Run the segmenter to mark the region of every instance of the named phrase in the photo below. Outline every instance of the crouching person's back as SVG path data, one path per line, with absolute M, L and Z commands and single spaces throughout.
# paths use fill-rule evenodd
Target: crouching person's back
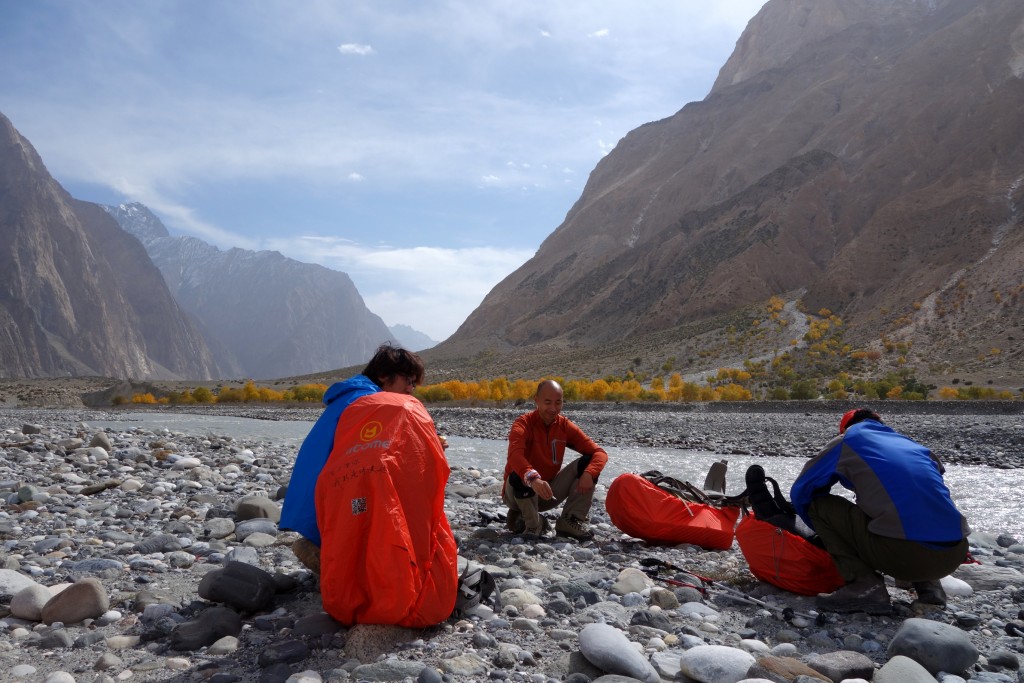
M 456 544 L 444 511 L 444 491 L 450 471 L 432 419 L 418 399 L 409 395 L 381 392 L 357 399 L 348 409 L 337 430 L 331 455 L 316 484 L 316 511 L 322 536 L 320 581 L 323 607 L 333 618 L 344 624 L 391 624 L 417 629 L 439 623 L 449 618 L 455 605 L 458 581 Z

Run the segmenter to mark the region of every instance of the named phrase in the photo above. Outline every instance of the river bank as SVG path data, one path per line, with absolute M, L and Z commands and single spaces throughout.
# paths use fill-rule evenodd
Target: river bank
M 1016 631 L 1024 604 L 1024 549 L 1017 529 L 971 536 L 971 547 L 983 564 L 957 570 L 966 592 L 954 595 L 945 611 L 915 612 L 911 593 L 890 585 L 897 611 L 891 616 L 815 615 L 812 598 L 793 595 L 753 579 L 740 550 L 708 551 L 692 546 L 656 547 L 623 535 L 611 525 L 599 497 L 593 513 L 597 538 L 583 544 L 553 537 L 528 543 L 488 516 L 497 511 L 501 471 L 453 466 L 445 507 L 463 556 L 482 564 L 497 578 L 506 605 L 496 612 L 486 608 L 425 631 L 338 625 L 321 614 L 316 580 L 289 551 L 294 534 L 279 532 L 273 519 L 294 458 L 294 445 L 238 439 L 230 434 L 187 435 L 138 427 L 107 433 L 87 424 L 119 413 L 81 410 L 0 410 L 0 606 L 0 666 L 13 680 L 63 682 L 134 680 L 187 682 L 368 680 L 580 682 L 608 673 L 585 656 L 587 626 L 604 623 L 620 634 L 605 647 L 623 663 L 641 653 L 645 666 L 618 671 L 643 680 L 726 682 L 725 677 L 688 678 L 679 665 L 703 646 L 714 646 L 715 662 L 777 659 L 832 680 L 884 680 L 883 668 L 895 660 L 902 631 L 923 619 L 955 630 L 956 646 L 932 643 L 932 651 L 977 653 L 963 672 L 976 681 L 1017 682 L 1024 642 Z M 568 406 L 566 412 L 600 441 L 702 443 L 724 453 L 744 449 L 778 455 L 809 454 L 836 429 L 834 412 L 799 414 L 621 411 Z M 996 468 L 1021 432 L 1021 415 L 953 416 L 893 415 L 885 417 L 902 430 L 914 426 L 935 434 L 939 449 L 970 456 Z M 520 408 L 488 409 L 429 406 L 441 433 L 501 439 Z M 275 587 L 271 600 L 255 609 L 245 599 L 259 591 L 200 596 L 200 585 L 233 560 L 263 571 Z M 80 603 L 65 605 L 66 622 L 42 622 L 16 594 L 38 585 L 48 595 L 67 582 L 79 586 L 96 613 L 72 622 Z M 706 594 L 664 582 L 678 574 L 663 573 L 655 581 L 641 572 L 644 557 L 652 557 L 722 582 L 764 602 L 767 607 L 741 603 L 711 589 Z M 243 407 L 246 416 L 267 419 L 316 419 L 318 408 L 287 412 Z M 181 633 L 238 624 L 238 629 L 209 641 L 185 641 Z M 806 616 L 784 617 L 784 606 Z M 951 675 L 943 683 L 965 680 Z

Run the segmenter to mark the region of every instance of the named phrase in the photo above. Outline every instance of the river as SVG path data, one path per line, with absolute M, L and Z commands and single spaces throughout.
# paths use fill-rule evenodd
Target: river
M 1019 535 L 1021 531 L 1020 512 L 1024 507 L 1024 469 L 1002 470 L 977 466 L 947 465 L 945 480 L 957 505 L 976 531 Z M 130 431 L 140 427 L 150 431 L 166 430 L 194 436 L 209 434 L 228 435 L 241 442 L 272 442 L 278 445 L 292 445 L 297 450 L 312 425 L 310 421 L 277 421 L 228 416 L 143 412 L 126 414 L 118 421 L 89 421 L 90 427 L 120 431 Z M 673 477 L 701 485 L 711 463 L 722 458 L 720 454 L 694 450 L 608 447 L 609 462 L 601 482 L 608 485 L 620 473 L 658 470 Z M 502 470 L 505 462 L 506 442 L 502 440 L 450 436 L 447 456 L 451 465 L 486 470 Z M 731 455 L 725 456 L 728 461 L 727 493 L 734 494 L 743 490 L 743 474 L 751 463 L 760 463 L 786 493 L 805 462 L 804 458 Z M 839 493 L 843 490 L 837 486 L 834 491 Z

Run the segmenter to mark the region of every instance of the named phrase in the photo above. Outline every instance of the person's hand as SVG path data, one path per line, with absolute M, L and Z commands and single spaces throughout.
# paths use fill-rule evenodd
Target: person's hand
M 553 492 L 549 483 L 539 477 L 530 484 L 530 488 L 541 498 L 545 500 L 549 500 L 553 498 Z
M 577 489 L 579 493 L 584 494 L 592 492 L 595 487 L 595 483 L 591 474 L 587 472 L 583 472 L 578 479 Z
M 449 444 L 447 439 L 446 436 L 438 434 L 438 438 L 441 444 L 442 448 L 446 450 L 448 448 Z

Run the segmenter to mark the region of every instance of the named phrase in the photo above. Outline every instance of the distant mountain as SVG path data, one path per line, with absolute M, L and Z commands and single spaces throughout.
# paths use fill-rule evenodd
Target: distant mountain
M 594 168 L 580 198 L 531 259 L 496 286 L 453 336 L 430 353 L 435 365 L 464 366 L 475 358 L 514 358 L 505 367 L 601 372 L 602 358 L 631 359 L 656 368 L 668 357 L 701 362 L 700 346 L 689 340 L 712 327 L 726 331 L 732 314 L 778 295 L 812 313 L 826 308 L 842 317 L 849 343 L 878 347 L 898 341 L 913 349 L 920 367 L 979 367 L 990 363 L 1024 367 L 1024 157 L 1024 2 L 1009 0 L 769 0 L 748 25 L 709 95 L 668 118 L 635 128 Z
M 95 375 L 144 379 L 209 379 L 217 375 L 217 368 L 200 332 L 175 302 L 161 276 L 137 239 L 124 234 L 110 217 L 96 205 L 73 199 L 50 175 L 31 144 L 0 113 L 0 347 L 0 376 L 23 378 Z
M 436 346 L 438 342 L 427 335 L 407 325 L 401 324 L 388 326 L 390 331 L 402 347 L 411 351 L 418 351 Z
M 144 205 L 133 203 L 104 208 L 125 231 L 139 238 L 179 303 L 199 320 L 219 364 L 234 376 L 268 379 L 308 374 L 365 363 L 379 344 L 395 339 L 383 321 L 367 309 L 350 278 L 344 273 L 290 259 L 274 251 L 254 251 L 235 248 L 223 251 L 195 237 L 171 236 L 160 220 Z

